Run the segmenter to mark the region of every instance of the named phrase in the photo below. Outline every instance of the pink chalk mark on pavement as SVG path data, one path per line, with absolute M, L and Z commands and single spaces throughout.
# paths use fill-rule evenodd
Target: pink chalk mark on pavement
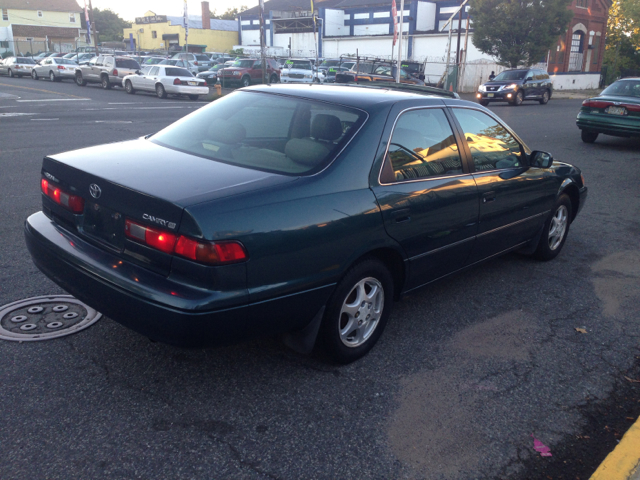
M 545 457 L 549 457 L 552 456 L 551 451 L 550 453 L 550 448 L 545 445 L 531 434 L 530 436 L 534 439 L 534 449 L 538 452 L 539 452 L 541 456 Z

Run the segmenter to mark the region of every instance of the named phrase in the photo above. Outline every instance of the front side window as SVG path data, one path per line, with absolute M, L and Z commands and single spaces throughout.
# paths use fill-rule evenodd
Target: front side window
M 159 69 L 159 67 L 152 67 L 150 71 L 149 70 L 149 75 L 154 76 L 154 75 L 158 75 Z
M 471 153 L 476 171 L 482 171 L 518 167 L 523 166 L 523 157 L 521 147 L 514 137 L 500 124 L 490 116 L 477 110 L 455 108 L 453 112 L 462 129 Z
M 384 183 L 390 183 L 394 181 L 402 181 L 458 174 L 462 173 L 462 166 L 458 147 L 451 127 L 442 109 L 421 109 L 407 112 L 400 116 L 394 128 L 381 178 Z
M 209 159 L 242 167 L 286 175 L 309 175 L 321 170 L 329 164 L 342 149 L 366 119 L 366 114 L 358 110 L 309 100 L 254 92 L 237 92 L 226 96 L 184 118 L 151 137 L 154 143 Z

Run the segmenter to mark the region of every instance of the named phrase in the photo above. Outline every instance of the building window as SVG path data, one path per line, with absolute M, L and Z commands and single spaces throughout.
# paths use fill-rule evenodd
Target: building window
M 0 41 L 0 48 L 9 48 L 9 41 Z
M 586 8 L 588 8 L 588 0 L 577 0 L 577 4 L 576 2 L 577 7 Z
M 2 20 L 7 21 L 8 21 L 8 10 L 6 9 L 2 9 Z
M 76 13 L 70 13 L 70 23 L 76 23 L 75 14 Z
M 157 31 L 152 31 L 152 38 L 155 39 L 157 38 Z

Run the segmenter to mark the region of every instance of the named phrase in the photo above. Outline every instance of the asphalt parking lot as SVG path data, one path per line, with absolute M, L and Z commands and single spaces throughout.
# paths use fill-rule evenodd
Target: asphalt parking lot
M 635 376 L 640 355 L 640 218 L 640 141 L 601 136 L 594 145 L 583 144 L 574 122 L 581 100 L 552 100 L 545 106 L 530 102 L 516 108 L 505 105 L 491 106 L 533 149 L 544 150 L 583 169 L 589 191 L 588 204 L 572 226 L 563 252 L 553 262 L 539 263 L 514 253 L 427 287 L 398 303 L 383 337 L 368 357 L 347 366 L 328 365 L 320 357 L 296 355 L 272 337 L 218 349 L 185 350 L 154 343 L 105 317 L 81 333 L 44 342 L 0 342 L 0 415 L 0 479 L 141 478 L 201 479 L 218 478 L 397 478 L 452 479 L 541 478 L 542 461 L 566 466 L 548 478 L 587 478 L 607 453 L 590 428 L 606 431 L 598 413 L 622 387 L 631 389 L 622 413 L 631 417 L 640 400 Z M 64 293 L 34 267 L 23 242 L 23 221 L 40 207 L 40 166 L 44 155 L 153 133 L 207 103 L 171 97 L 165 101 L 148 94 L 128 95 L 120 89 L 105 91 L 97 87 L 0 77 L 0 236 L 0 306 L 26 297 Z M 533 436 L 549 447 L 554 457 L 541 457 L 533 448 Z

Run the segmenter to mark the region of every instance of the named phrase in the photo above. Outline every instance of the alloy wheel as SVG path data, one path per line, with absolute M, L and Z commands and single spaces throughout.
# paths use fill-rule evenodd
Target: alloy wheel
M 556 211 L 556 212 L 551 220 L 548 235 L 549 246 L 550 250 L 556 250 L 561 244 L 566 232 L 568 221 L 568 211 L 565 205 L 560 205 Z
M 340 312 L 339 323 L 339 332 L 342 343 L 349 347 L 358 347 L 367 341 L 378 325 L 384 308 L 384 291 L 381 282 L 371 276 L 358 281 L 344 301 Z

